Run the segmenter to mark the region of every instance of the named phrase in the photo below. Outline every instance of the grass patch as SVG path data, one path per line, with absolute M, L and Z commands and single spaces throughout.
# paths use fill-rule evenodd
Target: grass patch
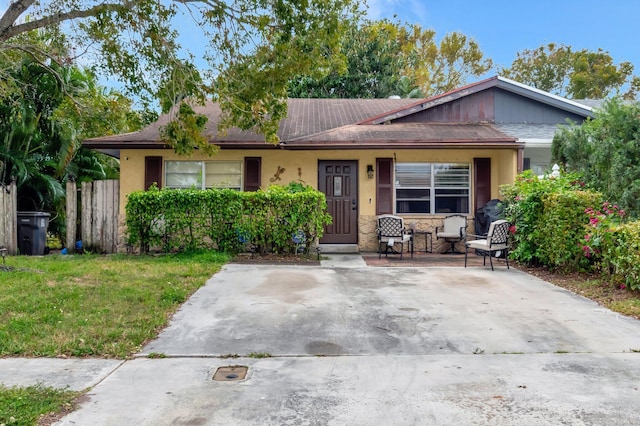
M 33 425 L 37 424 L 40 417 L 49 413 L 62 411 L 66 408 L 71 408 L 72 401 L 79 395 L 75 392 L 44 387 L 40 385 L 28 387 L 12 387 L 10 388 L 0 385 L 0 424 L 13 426 L 16 425 Z
M 273 356 L 269 353 L 265 352 L 252 352 L 248 354 L 247 357 L 252 358 L 260 359 L 265 358 L 269 358 Z
M 13 356 L 58 357 L 63 356 L 125 358 L 136 352 L 166 326 L 170 317 L 187 298 L 207 281 L 228 259 L 227 255 L 211 252 L 156 256 L 112 255 L 108 256 L 86 255 L 66 256 L 56 255 L 40 257 L 11 257 L 6 260 L 9 270 L 0 270 L 0 357 Z

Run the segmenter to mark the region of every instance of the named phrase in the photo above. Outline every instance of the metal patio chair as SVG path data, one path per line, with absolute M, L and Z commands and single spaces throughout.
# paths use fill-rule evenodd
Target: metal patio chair
M 463 241 L 466 237 L 467 218 L 462 215 L 451 215 L 444 218 L 442 227 L 436 227 L 436 239 L 443 239 L 451 244 L 449 248 L 443 253 L 459 254 L 463 254 L 457 251 L 455 246 L 457 242 Z
M 505 220 L 498 220 L 491 223 L 487 235 L 480 236 L 469 234 L 469 237 L 473 237 L 478 239 L 465 241 L 465 269 L 467 265 L 467 257 L 469 249 L 474 249 L 478 252 L 483 255 L 483 264 L 486 265 L 486 257 L 489 255 L 492 272 L 494 269 L 492 259 L 493 255 L 499 253 L 500 257 L 503 251 L 506 261 L 507 269 L 509 269 L 508 254 L 508 240 L 510 223 Z
M 400 258 L 402 259 L 404 248 L 404 244 L 408 243 L 407 247 L 413 258 L 413 242 L 412 235 L 405 228 L 403 218 L 392 215 L 380 215 L 378 219 L 377 236 L 378 234 L 378 249 L 379 257 L 380 259 L 384 249 L 385 258 L 389 253 L 400 254 Z M 400 251 L 398 252 L 394 250 L 394 244 L 400 244 Z

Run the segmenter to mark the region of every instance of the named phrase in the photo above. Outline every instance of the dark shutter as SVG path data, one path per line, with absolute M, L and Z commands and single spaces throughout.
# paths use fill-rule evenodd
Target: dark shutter
M 145 182 L 144 187 L 146 191 L 155 182 L 158 188 L 162 188 L 162 169 L 163 161 L 162 157 L 158 156 L 145 156 Z
M 393 158 L 378 158 L 376 161 L 376 213 L 377 215 L 393 213 Z
M 256 191 L 260 188 L 261 184 L 261 157 L 245 157 L 244 162 L 244 184 L 243 191 Z
M 474 189 L 474 211 L 483 206 L 491 199 L 491 158 L 474 158 L 474 171 L 473 175 L 474 177 L 473 181 Z

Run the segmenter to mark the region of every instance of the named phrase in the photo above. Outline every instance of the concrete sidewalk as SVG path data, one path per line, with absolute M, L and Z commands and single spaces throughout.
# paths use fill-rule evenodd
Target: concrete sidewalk
M 168 425 L 183 424 L 230 425 L 371 425 L 452 424 L 499 425 L 630 425 L 640 423 L 640 322 L 614 313 L 590 301 L 516 270 L 476 268 L 367 267 L 360 256 L 338 255 L 322 261 L 321 266 L 271 266 L 228 264 L 191 297 L 174 317 L 169 327 L 132 361 L 84 360 L 88 373 L 79 374 L 81 361 L 65 360 L 0 360 L 0 383 L 9 384 L 4 368 L 21 369 L 20 362 L 43 362 L 24 366 L 36 377 L 50 362 L 69 361 L 77 370 L 61 363 L 51 375 L 74 377 L 74 388 L 92 387 L 80 409 L 62 419 L 60 425 Z M 235 381 L 213 381 L 213 376 L 219 366 L 247 366 L 247 378 Z M 145 358 L 151 353 L 164 354 L 164 359 Z

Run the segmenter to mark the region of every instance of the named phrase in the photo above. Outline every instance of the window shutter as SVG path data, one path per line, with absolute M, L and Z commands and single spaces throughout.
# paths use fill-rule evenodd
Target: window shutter
M 378 158 L 376 161 L 376 213 L 377 215 L 393 213 L 393 158 Z
M 156 182 L 157 188 L 162 188 L 162 168 L 163 164 L 161 156 L 145 156 L 145 178 L 144 189 L 146 190 Z
M 474 211 L 484 206 L 491 198 L 491 158 L 474 158 L 474 179 L 473 183 L 474 187 Z
M 244 191 L 256 191 L 260 188 L 261 184 L 261 157 L 245 157 L 244 162 Z

